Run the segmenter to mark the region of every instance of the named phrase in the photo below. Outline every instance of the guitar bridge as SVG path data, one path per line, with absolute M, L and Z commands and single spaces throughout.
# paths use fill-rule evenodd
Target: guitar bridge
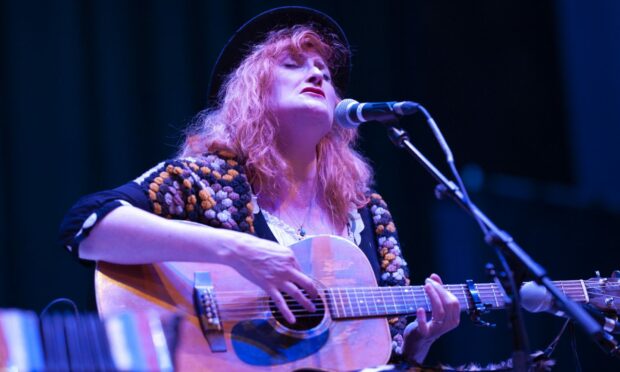
M 212 352 L 226 352 L 226 345 L 221 321 L 219 315 L 210 273 L 206 272 L 196 272 L 194 276 L 194 302 L 196 313 L 199 319 L 203 334 L 207 341 Z

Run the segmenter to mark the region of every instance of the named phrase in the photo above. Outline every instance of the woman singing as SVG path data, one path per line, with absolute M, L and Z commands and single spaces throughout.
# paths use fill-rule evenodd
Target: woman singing
M 347 239 L 359 247 L 367 257 L 381 286 L 401 286 L 409 284 L 407 265 L 402 256 L 394 224 L 385 203 L 378 194 L 371 192 L 372 170 L 353 147 L 357 133 L 334 124 L 334 108 L 344 95 L 349 75 L 351 54 L 345 34 L 332 18 L 313 9 L 298 7 L 284 7 L 270 10 L 255 17 L 240 28 L 222 51 L 212 75 L 208 108 L 196 117 L 176 158 L 162 162 L 133 181 L 117 188 L 83 197 L 66 215 L 61 228 L 62 243 L 79 259 L 122 264 L 144 264 L 171 261 L 206 262 L 227 265 L 264 290 L 273 300 L 289 324 L 297 321 L 283 294 L 291 296 L 309 312 L 315 311 L 316 285 L 302 270 L 289 245 L 314 235 L 329 234 Z M 434 274 L 426 280 L 424 289 L 432 305 L 432 318 L 418 308 L 416 322 L 406 325 L 403 317 L 390 319 L 393 354 L 421 364 L 433 340 L 459 325 L 460 308 L 457 299 L 443 288 L 439 276 Z

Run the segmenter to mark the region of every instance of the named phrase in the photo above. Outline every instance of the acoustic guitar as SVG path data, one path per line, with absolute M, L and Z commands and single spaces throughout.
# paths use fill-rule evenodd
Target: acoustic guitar
M 98 309 L 101 316 L 105 317 L 128 311 L 133 312 L 153 311 L 161 315 L 183 315 L 175 355 L 175 368 L 180 371 L 212 370 L 223 371 L 288 371 L 307 368 L 337 370 L 355 370 L 385 364 L 390 357 L 391 341 L 387 319 L 399 315 L 414 314 L 419 307 L 433 311 L 422 286 L 378 287 L 371 266 L 362 251 L 346 239 L 330 236 L 318 236 L 295 243 L 292 248 L 304 272 L 315 280 L 320 293 L 315 314 L 307 312 L 292 299 L 287 299 L 297 319 L 296 324 L 288 324 L 262 290 L 228 266 L 216 264 L 171 262 L 143 265 L 120 265 L 98 262 L 95 278 Z M 470 284 L 447 285 L 443 286 L 459 299 L 462 311 L 473 311 L 482 304 L 489 309 L 501 309 L 505 305 L 500 289 L 494 283 Z M 579 303 L 592 303 L 602 308 L 609 308 L 606 286 L 618 287 L 616 282 L 596 279 L 560 281 L 554 283 L 568 296 Z

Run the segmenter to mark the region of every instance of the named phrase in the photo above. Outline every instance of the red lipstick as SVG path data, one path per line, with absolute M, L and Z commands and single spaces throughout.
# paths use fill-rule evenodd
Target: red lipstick
M 320 95 L 325 98 L 325 93 L 320 88 L 312 87 L 307 87 L 303 89 L 302 89 L 301 93 L 309 92 L 314 93 Z

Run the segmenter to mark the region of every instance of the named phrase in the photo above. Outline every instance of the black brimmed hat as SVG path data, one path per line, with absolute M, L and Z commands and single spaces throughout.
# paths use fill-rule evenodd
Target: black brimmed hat
M 347 51 L 343 61 L 339 62 L 332 72 L 332 80 L 337 90 L 342 94 L 346 91 L 351 67 L 350 48 L 347 38 L 339 24 L 329 16 L 317 10 L 305 7 L 293 6 L 273 8 L 254 17 L 241 26 L 232 36 L 221 51 L 212 71 L 208 91 L 207 106 L 212 107 L 217 104 L 218 94 L 227 75 L 237 68 L 250 51 L 252 46 L 263 41 L 269 32 L 280 29 L 305 24 L 310 25 L 323 35 L 334 35 Z

